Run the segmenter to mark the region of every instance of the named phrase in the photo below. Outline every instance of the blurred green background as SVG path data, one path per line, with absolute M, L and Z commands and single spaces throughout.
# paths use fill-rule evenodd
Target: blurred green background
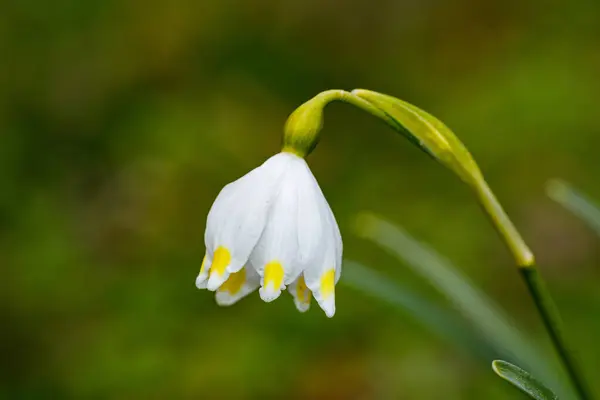
M 600 2 L 387 0 L 381 2 L 314 0 L 296 1 L 10 0 L 0 3 L 0 323 L 2 359 L 0 398 L 81 398 L 504 399 L 517 397 L 516 390 L 493 375 L 489 364 L 427 330 L 411 316 L 338 284 L 336 317 L 328 320 L 315 304 L 308 314 L 297 313 L 288 294 L 267 305 L 254 294 L 231 308 L 217 308 L 212 295 L 193 286 L 204 253 L 203 234 L 206 215 L 220 188 L 278 152 L 284 120 L 298 105 L 324 89 L 367 88 L 396 96 L 426 109 L 450 126 L 471 150 L 496 193 L 534 251 L 566 323 L 566 333 L 596 393 L 600 393 L 600 382 L 592 379 L 600 368 L 600 252 L 594 231 L 545 196 L 543 187 L 549 178 L 560 177 L 600 200 L 600 127 L 597 116 L 600 97 Z M 355 214 L 368 209 L 403 227 L 453 261 L 550 353 L 547 337 L 509 255 L 465 185 L 379 121 L 345 104 L 328 106 L 321 144 L 308 160 L 337 217 L 345 242 L 345 257 L 358 260 L 452 310 L 429 284 L 376 246 L 355 236 L 352 229 Z

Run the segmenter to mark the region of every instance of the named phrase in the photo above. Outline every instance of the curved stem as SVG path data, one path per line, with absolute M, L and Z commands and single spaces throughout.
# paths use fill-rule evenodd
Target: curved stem
M 567 349 L 562 331 L 562 323 L 553 301 L 536 269 L 534 256 L 509 218 L 482 176 L 475 162 L 459 140 L 440 121 L 413 106 L 401 102 L 401 110 L 407 107 L 414 113 L 418 110 L 422 120 L 433 120 L 434 124 L 427 124 L 429 129 L 444 128 L 447 137 L 455 138 L 454 146 L 450 146 L 450 152 L 461 152 L 469 157 L 460 157 L 453 153 L 458 163 L 472 163 L 466 170 L 471 172 L 463 176 L 454 164 L 442 163 L 452 169 L 475 190 L 481 204 L 501 237 L 513 255 L 546 329 L 574 387 L 582 400 L 591 399 Z M 398 103 L 397 99 L 374 92 L 368 92 L 382 103 L 372 102 L 347 91 L 339 90 L 329 90 L 321 93 L 302 105 L 288 118 L 284 135 L 284 151 L 295 152 L 304 157 L 315 147 L 323 121 L 322 112 L 326 105 L 333 101 L 342 101 L 353 105 L 381 119 L 398 132 L 404 135 L 415 144 L 437 159 L 436 153 L 427 148 L 427 142 L 422 139 L 426 136 L 412 135 L 401 122 L 406 115 L 393 108 L 391 103 Z
M 545 327 L 564 367 L 580 399 L 584 400 L 588 400 L 592 398 L 574 361 L 566 345 L 566 341 L 563 334 L 562 327 L 562 321 L 554 303 L 537 269 L 533 266 L 520 269 L 520 272 L 534 301 L 537 309 L 542 318 Z
M 341 101 L 355 106 L 388 123 L 393 129 L 398 130 L 402 129 L 402 126 L 384 111 L 368 101 L 359 97 L 352 93 L 342 90 L 328 90 L 318 94 L 297 108 L 287 119 L 284 130 L 283 145 L 282 151 L 293 153 L 299 156 L 304 157 L 310 153 L 317 144 L 323 123 L 323 111 L 328 104 L 334 101 Z
M 395 129 L 403 128 L 390 116 L 382 110 L 374 105 L 370 102 L 350 92 L 342 90 L 328 90 L 318 94 L 314 99 L 322 102 L 323 107 L 333 101 L 341 101 L 355 106 L 369 113 L 374 116 L 383 120 Z
M 513 255 L 519 267 L 529 267 L 535 264 L 534 255 L 526 244 L 497 199 L 485 181 L 481 179 L 471 184 L 475 190 L 481 204 L 492 221 L 493 225 L 499 233 Z
M 553 345 L 577 393 L 582 400 L 592 399 L 583 382 L 582 376 L 578 371 L 575 363 L 568 350 L 562 329 L 562 321 L 557 309 L 536 267 L 533 254 L 527 246 L 485 181 L 481 181 L 474 184 L 479 200 L 493 224 L 513 254 L 519 268 L 520 273 L 534 302 L 536 308 L 551 339 Z

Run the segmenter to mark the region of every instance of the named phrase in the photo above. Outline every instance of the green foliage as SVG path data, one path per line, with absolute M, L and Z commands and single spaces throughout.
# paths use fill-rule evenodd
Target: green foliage
M 551 389 L 550 389 L 526 371 L 508 362 L 501 360 L 494 360 L 492 364 L 493 369 L 496 374 L 510 383 L 534 399 L 539 400 L 557 400 L 558 398 Z
M 489 344 L 500 354 L 527 366 L 548 382 L 560 382 L 556 370 L 550 367 L 551 363 L 545 355 L 540 351 L 539 347 L 515 327 L 515 323 L 486 295 L 474 285 L 468 277 L 461 273 L 458 268 L 429 248 L 412 237 L 400 228 L 372 214 L 363 214 L 358 219 L 356 228 L 358 233 L 367 239 L 372 240 L 433 285 L 450 301 L 454 304 Z
M 600 235 L 600 208 L 593 201 L 582 194 L 568 184 L 559 180 L 551 180 L 546 187 L 548 196 L 574 214 L 580 218 L 585 222 Z
M 512 392 L 465 353 L 423 331 L 410 315 L 371 305 L 366 296 L 343 285 L 336 290 L 337 316 L 330 321 L 314 310 L 298 315 L 288 295 L 267 306 L 253 296 L 226 310 L 217 307 L 212 296 L 193 287 L 204 251 L 203 234 L 207 211 L 220 189 L 279 150 L 285 118 L 302 102 L 327 88 L 364 86 L 395 95 L 428 111 L 449 125 L 473 153 L 497 195 L 533 247 L 567 325 L 566 334 L 579 349 L 584 371 L 596 371 L 600 348 L 597 238 L 542 195 L 543 183 L 556 174 L 586 190 L 590 198 L 600 198 L 598 159 L 598 16 L 600 1 L 554 2 L 396 2 L 272 1 L 111 1 L 30 0 L 2 2 L 0 18 L 0 243 L 1 398 L 197 398 L 264 399 L 284 396 L 314 399 L 396 398 L 438 399 L 441 386 L 446 399 L 511 399 Z M 448 173 L 381 124 L 347 106 L 331 105 L 327 112 L 326 133 L 308 161 L 341 225 L 346 256 L 372 267 L 394 265 L 389 255 L 354 237 L 349 226 L 358 210 L 370 209 L 411 232 L 460 265 L 460 272 L 506 307 L 537 345 L 551 352 L 517 274 L 505 273 L 511 261 L 468 193 Z M 385 269 L 386 277 L 436 305 L 436 295 L 406 267 Z M 598 394 L 600 381 L 589 379 Z
M 495 348 L 488 341 L 485 337 L 476 334 L 449 310 L 445 309 L 424 297 L 418 293 L 403 285 L 392 281 L 387 277 L 374 271 L 373 269 L 356 262 L 345 260 L 344 265 L 344 273 L 342 283 L 354 288 L 370 297 L 394 306 L 400 313 L 408 314 L 421 323 L 430 331 L 469 351 L 472 355 L 486 361 L 495 354 L 499 354 Z

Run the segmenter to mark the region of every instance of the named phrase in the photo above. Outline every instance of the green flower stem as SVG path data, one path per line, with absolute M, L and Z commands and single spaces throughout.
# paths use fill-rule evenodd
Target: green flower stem
M 293 153 L 303 157 L 307 156 L 316 146 L 318 142 L 323 123 L 323 111 L 326 105 L 334 101 L 341 101 L 355 106 L 360 109 L 367 112 L 389 124 L 393 129 L 398 130 L 404 129 L 400 124 L 385 112 L 370 102 L 349 92 L 342 90 L 328 90 L 320 93 L 296 109 L 288 118 L 285 125 L 282 151 Z
M 475 190 L 479 200 L 485 210 L 491 219 L 494 226 L 497 230 L 513 255 L 519 267 L 528 267 L 533 266 L 535 262 L 534 255 L 526 244 L 488 185 L 482 178 L 472 183 L 472 186 Z
M 567 348 L 566 343 L 562 329 L 562 320 L 541 276 L 536 268 L 533 265 L 529 267 L 523 267 L 519 269 L 522 276 L 533 299 L 537 309 L 541 316 L 545 327 L 571 381 L 579 396 L 583 400 L 588 400 L 592 398 L 574 361 L 570 353 Z
M 323 111 L 326 105 L 333 101 L 342 101 L 353 105 L 381 119 L 397 132 L 403 135 L 433 158 L 456 173 L 459 177 L 473 188 L 480 202 L 493 224 L 513 255 L 546 329 L 574 387 L 582 400 L 587 400 L 591 398 L 583 384 L 581 375 L 576 372 L 574 363 L 567 350 L 561 329 L 562 325 L 559 315 L 550 296 L 535 266 L 534 256 L 509 218 L 485 181 L 474 159 L 462 143 L 449 128 L 436 118 L 415 106 L 390 96 L 362 89 L 356 89 L 351 92 L 340 90 L 329 90 L 319 94 L 303 104 L 294 111 L 287 120 L 284 132 L 283 151 L 291 152 L 303 157 L 309 154 L 317 144 L 323 124 Z
M 351 104 L 379 118 L 392 125 L 396 125 L 392 118 L 380 109 L 369 102 L 347 91 L 341 90 L 329 90 L 319 94 L 316 98 L 324 102 L 325 104 L 336 100 Z
M 583 400 L 591 399 L 583 383 L 583 381 L 567 348 L 562 329 L 562 320 L 552 299 L 536 267 L 533 255 L 508 217 L 486 182 L 482 180 L 476 183 L 475 187 L 480 201 L 483 207 L 492 220 L 493 224 L 513 254 L 525 283 L 546 328 L 553 344 L 568 375 L 579 396 Z

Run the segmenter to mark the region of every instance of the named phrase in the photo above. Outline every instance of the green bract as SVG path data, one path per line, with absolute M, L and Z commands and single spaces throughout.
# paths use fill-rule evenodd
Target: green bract
M 479 200 L 490 216 L 495 226 L 504 239 L 520 267 L 529 267 L 534 264 L 533 254 L 526 245 L 484 179 L 475 161 L 467 149 L 451 130 L 435 117 L 413 105 L 388 95 L 361 89 L 356 89 L 351 92 L 340 90 L 332 90 L 324 91 L 303 104 L 292 113 L 286 122 L 283 140 L 283 150 L 304 157 L 310 153 L 317 145 L 323 124 L 323 111 L 326 105 L 333 101 L 342 101 L 353 105 L 379 118 L 437 161 L 451 170 L 473 188 Z

